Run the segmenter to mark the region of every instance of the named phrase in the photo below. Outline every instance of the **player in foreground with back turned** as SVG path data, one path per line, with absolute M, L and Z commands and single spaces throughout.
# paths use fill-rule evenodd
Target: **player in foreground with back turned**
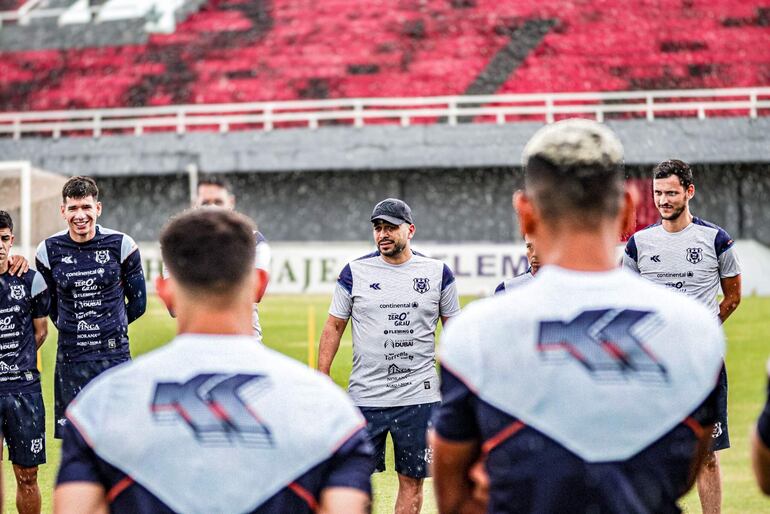
M 371 449 L 362 416 L 343 392 L 327 378 L 256 342 L 251 322 L 253 295 L 258 280 L 254 268 L 255 246 L 254 225 L 242 215 L 222 209 L 200 210 L 181 215 L 164 228 L 161 237 L 162 258 L 171 271 L 169 278 L 156 281 L 159 297 L 177 313 L 178 337 L 164 347 L 107 372 L 89 384 L 67 411 L 61 463 L 55 495 L 56 513 L 130 512 L 135 513 L 307 513 L 311 512 L 353 514 L 366 513 L 370 500 Z M 201 244 L 201 233 L 206 235 L 206 244 Z
M 587 120 L 567 120 L 540 129 L 524 148 L 525 190 L 513 197 L 522 230 L 536 240 L 542 265 L 537 278 L 507 293 L 473 303 L 447 327 L 441 347 L 443 401 L 435 421 L 434 480 L 440 512 L 541 513 L 678 513 L 677 500 L 691 487 L 709 445 L 711 430 L 716 419 L 715 392 L 724 344 L 722 332 L 714 317 L 698 302 L 662 289 L 616 266 L 614 251 L 619 235 L 632 224 L 634 206 L 630 193 L 623 190 L 623 149 L 617 137 L 603 125 Z M 483 481 L 469 477 L 480 466 L 489 481 L 485 492 Z
M 17 485 L 16 505 L 19 514 L 32 514 L 41 512 L 41 498 L 38 482 L 38 466 L 46 462 L 45 439 L 45 411 L 37 362 L 37 351 L 47 338 L 47 318 L 50 306 L 50 298 L 45 281 L 40 274 L 30 270 L 19 276 L 14 276 L 9 267 L 9 252 L 14 242 L 13 221 L 8 212 L 0 211 L 0 452 L 3 438 L 7 444 L 9 459 L 12 463 Z

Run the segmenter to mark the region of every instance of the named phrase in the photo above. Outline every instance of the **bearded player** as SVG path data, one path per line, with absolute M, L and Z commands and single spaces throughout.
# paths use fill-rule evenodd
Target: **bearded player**
M 662 221 L 636 233 L 628 240 L 623 261 L 624 266 L 647 279 L 701 301 L 723 324 L 737 308 L 741 299 L 741 269 L 732 237 L 720 227 L 692 215 L 689 204 L 696 192 L 691 168 L 687 163 L 674 159 L 661 162 L 653 170 L 653 198 Z M 713 433 L 713 444 L 697 482 L 703 513 L 710 514 L 721 512 L 722 487 L 718 452 L 730 447 L 727 404 L 728 390 L 726 369 L 723 365 L 719 385 L 719 417 Z M 717 296 L 720 287 L 724 294 L 723 300 L 718 303 Z

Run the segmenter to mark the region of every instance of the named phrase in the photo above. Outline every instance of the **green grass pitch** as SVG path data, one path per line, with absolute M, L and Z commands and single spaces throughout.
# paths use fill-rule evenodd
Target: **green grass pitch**
M 748 454 L 750 429 L 760 410 L 764 399 L 765 381 L 765 363 L 770 353 L 770 325 L 767 321 L 770 310 L 770 298 L 745 298 L 738 310 L 727 323 L 728 349 L 727 359 L 730 384 L 729 394 L 731 449 L 721 453 L 724 487 L 724 512 L 746 514 L 770 511 L 770 499 L 763 498 L 754 484 Z M 308 314 L 311 308 L 315 313 L 315 336 L 319 335 L 326 317 L 329 299 L 322 296 L 272 296 L 268 294 L 261 307 L 261 317 L 267 345 L 301 361 L 307 362 Z M 46 404 L 48 433 L 47 442 L 48 463 L 40 468 L 39 479 L 43 500 L 43 512 L 52 512 L 52 495 L 60 454 L 60 445 L 53 437 L 53 388 L 52 377 L 56 347 L 56 334 L 52 331 L 42 350 L 43 388 Z M 174 324 L 157 298 L 152 297 L 146 314 L 130 327 L 132 354 L 136 355 L 149 351 L 170 340 L 174 335 Z M 397 479 L 393 471 L 391 458 L 388 472 L 377 474 L 373 478 L 375 514 L 391 512 L 394 503 Z M 334 381 L 345 387 L 351 364 L 350 330 L 348 328 L 332 370 Z M 5 488 L 4 512 L 15 512 L 15 481 L 10 464 L 5 462 L 3 471 Z M 683 501 L 683 508 L 688 512 L 700 512 L 697 494 L 692 490 Z M 430 480 L 427 480 L 424 513 L 436 512 Z M 468 303 L 474 298 L 462 298 L 462 304 Z

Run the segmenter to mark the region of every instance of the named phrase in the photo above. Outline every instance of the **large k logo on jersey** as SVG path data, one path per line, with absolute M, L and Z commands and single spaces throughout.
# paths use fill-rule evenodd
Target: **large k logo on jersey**
M 270 387 L 269 380 L 263 375 L 238 374 L 234 375 L 222 374 L 201 374 L 183 383 L 157 383 L 151 408 L 156 420 L 168 423 L 178 423 L 180 419 L 188 424 L 202 444 L 225 445 L 240 442 L 248 446 L 269 447 L 273 445 L 271 430 L 264 424 L 248 404 Z
M 555 364 L 577 359 L 596 379 L 613 381 L 635 379 L 653 382 L 664 382 L 668 379 L 666 367 L 645 346 L 639 337 L 648 336 L 659 329 L 653 312 L 634 310 L 603 309 L 599 310 L 585 311 L 569 322 L 559 321 L 544 321 L 540 323 L 537 349 L 545 359 Z

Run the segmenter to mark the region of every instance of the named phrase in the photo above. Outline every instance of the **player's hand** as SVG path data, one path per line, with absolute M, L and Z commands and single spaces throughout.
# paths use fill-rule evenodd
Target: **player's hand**
M 468 475 L 470 480 L 473 484 L 472 496 L 474 501 L 484 506 L 485 512 L 489 499 L 489 477 L 486 471 L 484 458 L 482 457 L 470 468 Z
M 29 262 L 24 256 L 18 255 L 10 255 L 8 259 L 9 263 L 9 271 L 10 275 L 21 276 L 29 270 Z

